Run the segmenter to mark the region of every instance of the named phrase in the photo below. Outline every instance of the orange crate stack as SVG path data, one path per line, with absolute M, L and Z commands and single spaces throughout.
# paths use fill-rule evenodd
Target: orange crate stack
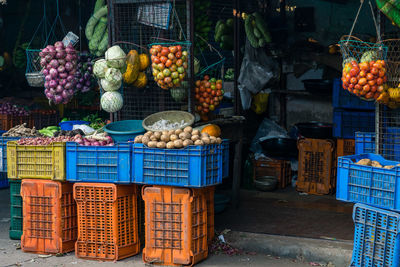
M 34 179 L 23 179 L 21 185 L 21 195 L 23 202 L 23 234 L 21 238 L 21 247 L 23 251 L 44 254 L 53 254 L 69 252 L 74 250 L 74 246 L 77 236 L 77 216 L 76 205 L 73 196 L 73 185 L 70 183 L 65 183 L 54 181 Z
M 292 176 L 291 164 L 290 161 L 271 159 L 261 158 L 257 160 L 254 160 L 253 165 L 254 172 L 253 180 L 257 177 L 266 176 L 273 176 L 277 177 L 278 181 L 277 188 L 281 189 L 285 188 L 291 184 Z
M 78 237 L 75 246 L 75 253 L 78 258 L 94 259 L 99 260 L 118 260 L 138 254 L 140 251 L 140 245 L 138 237 L 137 190 L 137 185 L 119 185 L 107 183 L 74 183 L 74 196 L 78 209 Z
M 336 152 L 336 156 L 339 157 L 343 156 L 354 155 L 355 153 L 355 139 L 337 139 Z
M 33 120 L 31 115 L 25 116 L 20 116 L 5 114 L 0 114 L 0 129 L 3 130 L 7 131 L 12 128 L 16 126 L 21 124 L 26 123 L 26 127 L 32 128 L 34 125 Z
M 206 258 L 208 254 L 207 233 L 207 201 L 205 191 L 206 189 L 181 188 L 165 186 L 149 186 L 143 188 L 143 198 L 145 202 L 145 234 L 146 238 L 145 247 L 143 250 L 143 260 L 147 263 L 162 265 L 186 265 L 191 266 Z
M 299 155 L 298 166 L 298 179 L 296 185 L 297 190 L 305 193 L 319 195 L 324 195 L 334 193 L 336 182 L 335 145 L 332 140 L 316 139 L 300 139 L 298 142 Z
M 214 202 L 215 186 L 210 186 L 212 187 L 207 187 L 203 190 L 205 190 L 207 205 L 207 238 L 209 244 L 213 241 L 215 234 L 214 225 Z

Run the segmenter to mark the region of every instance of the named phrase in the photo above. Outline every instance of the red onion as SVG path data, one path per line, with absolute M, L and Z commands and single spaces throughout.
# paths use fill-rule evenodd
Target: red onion
M 59 65 L 58 61 L 56 59 L 52 59 L 49 64 L 53 67 L 51 68 L 57 68 Z
M 57 86 L 58 85 L 56 80 L 50 80 L 49 83 L 49 87 L 52 88 L 56 88 Z
M 40 63 L 41 66 L 43 67 L 47 65 L 47 61 L 46 58 L 42 57 L 44 58 L 41 58 Z
M 49 82 L 47 81 L 45 81 L 44 86 L 45 88 L 49 88 Z
M 65 60 L 68 62 L 72 62 L 74 60 L 74 56 L 72 54 L 68 54 L 65 56 Z
M 59 47 L 64 48 L 64 44 L 60 41 L 57 41 L 54 45 L 54 47 L 59 48 Z
M 56 104 L 60 104 L 62 101 L 63 100 L 62 96 L 58 95 L 56 95 L 55 98 L 55 102 Z
M 62 79 L 66 79 L 68 77 L 68 73 L 62 72 L 63 73 L 59 73 L 58 76 Z
M 76 78 L 72 75 L 68 75 L 68 77 L 66 78 L 68 82 L 70 82 L 74 80 Z
M 65 52 L 58 52 L 57 51 L 56 56 L 57 59 L 61 59 L 65 58 Z
M 58 63 L 61 65 L 65 65 L 66 62 L 65 59 L 58 59 Z
M 56 78 L 58 75 L 58 73 L 56 69 L 55 68 L 51 68 L 49 71 L 49 73 L 52 79 L 53 77 L 53 79 Z
M 71 82 L 69 82 L 65 85 L 65 89 L 72 89 L 73 85 Z
M 45 60 L 48 62 L 50 62 L 53 58 L 54 57 L 50 54 L 48 54 L 45 56 Z
M 49 72 L 48 69 L 43 69 L 42 72 L 43 75 L 46 76 L 50 73 Z

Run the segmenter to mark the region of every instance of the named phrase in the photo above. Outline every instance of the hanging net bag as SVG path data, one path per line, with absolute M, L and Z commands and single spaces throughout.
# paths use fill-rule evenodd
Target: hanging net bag
M 349 35 L 342 37 L 339 43 L 343 59 L 342 68 L 342 80 L 344 89 L 364 100 L 371 101 L 382 99 L 381 94 L 385 91 L 384 86 L 387 79 L 386 70 L 387 47 L 380 41 L 380 34 L 376 22 L 372 6 L 370 2 L 371 11 L 377 34 L 378 43 L 366 42 L 352 35 L 357 20 L 364 3 L 362 0 L 356 16 Z

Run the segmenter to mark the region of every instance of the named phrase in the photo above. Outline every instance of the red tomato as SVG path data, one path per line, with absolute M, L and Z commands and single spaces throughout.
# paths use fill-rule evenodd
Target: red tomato
M 354 67 L 358 67 L 358 65 L 356 61 L 354 59 L 352 62 L 351 60 L 351 65 Z
M 379 71 L 377 68 L 373 67 L 372 67 L 370 71 L 373 75 L 376 75 L 380 72 Z
M 362 78 L 358 80 L 358 84 L 362 85 L 362 86 L 366 84 L 367 83 L 367 79 L 366 78 Z
M 371 92 L 376 92 L 378 87 L 377 85 L 373 85 L 372 87 L 371 85 Z
M 167 57 L 163 56 L 161 56 L 160 59 L 161 62 L 165 64 L 168 59 Z
M 374 63 L 375 63 L 375 61 L 371 61 L 369 62 L 370 68 L 372 68 Z
M 176 47 L 178 51 L 181 51 L 182 50 L 182 46 L 181 45 L 177 45 Z
M 353 77 L 357 76 L 359 72 L 359 68 L 357 67 L 358 68 L 353 67 L 350 71 L 349 74 Z
M 378 85 L 382 85 L 383 83 L 383 79 L 381 78 L 377 78 L 376 81 L 377 86 Z
M 182 52 L 181 51 L 177 51 L 175 54 L 175 57 L 179 59 L 180 58 L 182 57 Z
M 357 84 L 358 80 L 354 77 L 353 77 L 350 79 L 350 83 L 353 84 Z
M 374 86 L 376 84 L 376 80 L 375 79 L 373 80 L 369 80 L 368 83 L 370 86 Z
M 362 77 L 366 77 L 367 75 L 366 71 L 362 70 L 359 72 L 359 76 Z
M 165 64 L 166 67 L 168 68 L 172 65 L 172 61 L 169 59 L 168 59 Z
M 169 53 L 168 56 L 168 58 L 172 60 L 175 59 L 175 55 L 173 53 Z
M 378 68 L 378 69 L 382 68 L 382 65 L 379 60 L 373 64 L 373 67 Z
M 352 89 L 356 86 L 353 84 L 349 84 L 348 87 L 350 89 Z M 358 84 L 357 83 L 357 85 L 358 85 Z
M 385 71 L 381 70 L 379 70 L 378 75 L 380 77 L 384 77 L 385 75 Z
M 386 74 L 383 78 L 383 79 L 384 84 L 387 80 L 387 78 Z
M 362 88 L 360 84 L 356 84 L 355 86 L 354 84 L 354 88 L 358 90 L 362 90 L 360 89 Z
M 363 96 L 368 92 L 361 90 L 357 92 L 359 93 L 356 95 L 360 94 L 359 95 Z
M 159 64 L 161 62 L 159 57 L 154 57 L 154 58 L 153 62 L 157 64 Z
M 374 99 L 376 100 L 380 95 L 379 91 L 378 93 L 377 91 L 374 95 Z
M 167 56 L 169 53 L 169 49 L 167 47 L 163 47 L 161 51 L 161 55 L 163 56 Z
M 374 95 L 374 93 L 373 92 L 369 92 L 364 96 L 368 99 L 372 99 Z
M 371 80 L 374 79 L 374 75 L 371 73 L 367 73 L 367 77 L 366 75 L 367 80 Z
M 369 92 L 370 90 L 370 85 L 367 84 L 363 86 L 363 91 Z
M 177 51 L 177 47 L 175 46 L 171 46 L 170 48 L 169 46 L 169 50 L 171 53 L 175 53 Z
M 367 71 L 369 70 L 369 64 L 367 62 L 363 62 L 359 64 L 359 68 L 362 70 Z
M 381 85 L 377 87 L 377 92 L 381 93 L 382 92 L 384 91 L 384 87 Z

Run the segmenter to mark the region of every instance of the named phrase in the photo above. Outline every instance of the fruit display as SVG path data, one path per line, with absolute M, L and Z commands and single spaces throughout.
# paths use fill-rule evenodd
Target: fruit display
M 198 52 L 206 48 L 208 44 L 203 40 L 208 40 L 209 38 L 209 34 L 211 30 L 212 22 L 208 14 L 208 11 L 211 5 L 211 1 L 209 0 L 197 0 L 199 1 L 194 1 L 194 29 L 196 36 L 200 36 L 199 40 L 197 40 L 196 45 L 196 52 Z
M 88 21 L 85 30 L 85 35 L 89 42 L 89 49 L 92 54 L 98 56 L 96 57 L 102 56 L 107 49 L 108 43 L 107 15 L 108 11 L 107 6 L 104 0 L 97 0 L 95 6 L 93 14 Z
M 255 48 L 260 48 L 265 46 L 266 44 L 271 42 L 271 39 L 269 31 L 266 23 L 262 17 L 258 12 L 256 12 L 252 14 L 247 14 L 243 13 L 243 17 L 245 21 L 245 30 L 247 38 L 252 46 Z
M 172 88 L 179 87 L 181 83 L 184 79 L 186 75 L 186 71 L 188 67 L 188 52 L 182 49 L 182 46 L 180 45 L 171 46 L 167 47 L 159 45 L 153 45 L 150 50 L 152 64 L 153 76 L 158 86 L 165 90 Z
M 219 43 L 221 49 L 228 50 L 233 50 L 233 26 L 234 22 L 233 18 L 230 18 L 225 21 L 226 20 L 220 20 L 216 23 L 215 30 L 214 39 L 216 43 Z
M 155 132 L 149 131 L 142 135 L 137 136 L 134 140 L 134 143 L 142 143 L 147 146 L 151 148 L 157 148 L 178 149 L 186 147 L 192 145 L 197 145 L 222 144 L 222 138 L 211 135 L 206 132 L 201 132 L 189 126 L 183 129 L 172 130 L 168 131 L 157 131 Z
M 377 59 L 377 54 L 373 51 L 367 51 L 362 56 L 359 63 L 355 58 L 348 58 L 343 61 L 343 69 L 342 76 L 343 88 L 360 97 L 367 100 L 375 100 L 379 101 L 382 99 L 381 95 L 384 91 L 384 84 L 387 80 L 385 64 L 384 60 Z
M 207 75 L 205 75 L 202 80 L 197 80 L 195 84 L 196 111 L 200 114 L 206 114 L 209 112 L 214 110 L 219 104 L 222 101 L 224 92 L 222 84 L 222 80 L 216 80 L 215 78 L 211 78 Z
M 95 85 L 94 80 L 93 74 L 92 59 L 88 54 L 80 54 L 78 58 L 77 72 L 75 74 L 77 81 L 76 87 L 76 91 L 84 93 L 90 91 L 91 88 Z
M 210 135 L 211 136 L 220 137 L 221 133 L 221 130 L 219 126 L 215 124 L 210 124 L 206 126 L 201 130 L 201 133 L 206 133 Z
M 145 87 L 147 84 L 147 77 L 145 73 L 145 71 L 148 67 L 150 63 L 149 58 L 146 54 L 140 54 L 135 50 L 130 50 L 130 51 L 127 56 L 126 62 L 127 66 L 126 71 L 123 76 L 124 83 L 133 85 L 134 87 L 141 88 Z

